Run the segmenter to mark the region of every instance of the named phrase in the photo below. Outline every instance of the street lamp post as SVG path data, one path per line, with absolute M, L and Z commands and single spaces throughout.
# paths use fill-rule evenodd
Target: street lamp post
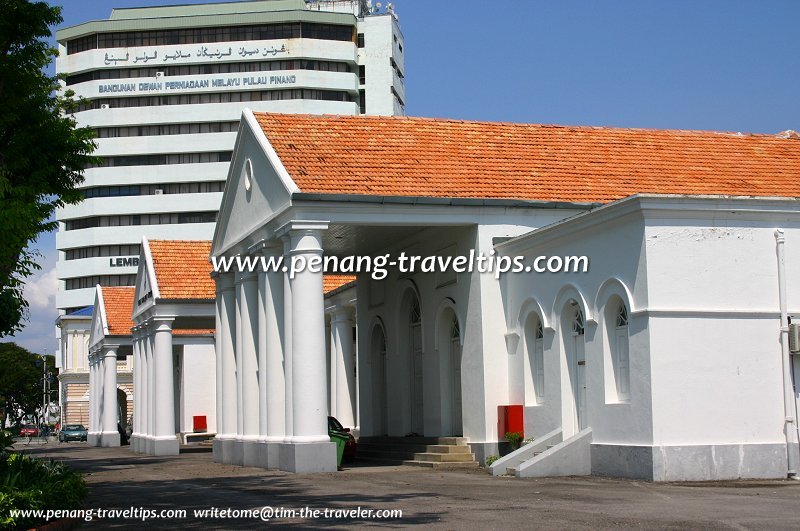
M 42 382 L 43 388 L 43 398 L 41 419 L 39 433 L 40 438 L 46 422 L 47 396 L 47 378 L 46 355 L 46 348 L 44 354 L 40 354 L 41 360 L 42 358 L 43 374 Z

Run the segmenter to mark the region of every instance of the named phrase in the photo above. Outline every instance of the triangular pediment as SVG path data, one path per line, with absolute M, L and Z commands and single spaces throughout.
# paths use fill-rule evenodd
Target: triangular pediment
M 136 316 L 150 307 L 154 304 L 154 300 L 158 297 L 158 287 L 148 240 L 144 237 L 142 240 L 141 250 L 135 285 L 132 316 Z
M 99 285 L 95 287 L 95 296 L 90 328 L 89 345 L 90 348 L 97 344 L 105 338 L 108 332 L 108 327 L 104 303 L 102 295 L 102 289 Z
M 219 255 L 231 249 L 254 233 L 277 213 L 281 212 L 291 204 L 291 195 L 299 190 L 287 172 L 249 108 L 244 110 L 224 191 L 212 245 L 212 255 Z

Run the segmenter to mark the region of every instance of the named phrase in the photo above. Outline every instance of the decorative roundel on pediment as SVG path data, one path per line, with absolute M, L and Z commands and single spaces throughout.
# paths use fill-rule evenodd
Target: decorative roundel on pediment
M 252 163 L 249 158 L 244 162 L 243 173 L 243 177 L 244 185 L 246 192 L 250 193 L 252 188 L 253 172 Z

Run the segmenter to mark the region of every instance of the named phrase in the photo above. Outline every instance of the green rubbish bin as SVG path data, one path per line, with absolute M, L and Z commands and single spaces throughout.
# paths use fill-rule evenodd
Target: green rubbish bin
M 349 434 L 329 431 L 329 435 L 331 442 L 335 442 L 337 447 L 337 466 L 341 468 L 345 446 L 349 439 Z

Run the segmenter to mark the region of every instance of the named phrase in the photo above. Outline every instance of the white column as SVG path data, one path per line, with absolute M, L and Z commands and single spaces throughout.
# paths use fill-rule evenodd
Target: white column
M 154 370 L 156 398 L 155 419 L 155 437 L 175 437 L 174 398 L 174 371 L 172 345 L 172 329 L 170 320 L 160 320 L 155 322 L 154 343 Z
M 220 285 L 220 326 L 217 332 L 220 346 L 219 350 L 221 373 L 220 415 L 217 420 L 218 428 L 218 433 L 225 437 L 233 437 L 236 433 L 238 412 L 237 407 L 237 389 L 235 355 L 235 291 L 234 278 L 232 274 L 221 274 L 218 281 Z
M 241 413 L 242 419 L 242 429 L 241 433 L 244 439 L 254 441 L 258 439 L 259 431 L 259 397 L 258 374 L 258 357 L 257 344 L 259 340 L 257 336 L 259 320 L 258 299 L 258 275 L 250 274 L 243 277 L 239 286 L 238 297 L 237 330 L 241 338 L 241 348 L 237 349 L 241 362 L 240 366 L 242 393 Z
M 233 320 L 234 332 L 235 373 L 236 379 L 236 405 L 237 413 L 236 430 L 237 440 L 241 440 L 244 434 L 243 397 L 243 390 L 244 384 L 243 380 L 242 351 L 243 346 L 242 335 L 241 303 L 242 297 L 242 275 L 237 273 L 235 277 L 234 304 L 234 322 Z
M 267 368 L 266 364 L 267 356 L 267 300 L 268 282 L 266 276 L 266 272 L 262 271 L 258 273 L 258 295 L 257 302 L 258 318 L 257 345 L 258 382 L 259 424 L 259 440 L 263 442 L 267 441 L 268 419 L 267 386 Z
M 282 442 L 285 436 L 286 424 L 286 387 L 284 365 L 284 347 L 282 339 L 284 332 L 283 326 L 284 318 L 284 275 L 280 272 L 261 273 L 259 285 L 264 318 L 262 335 L 262 322 L 259 323 L 259 337 L 265 338 L 259 340 L 259 349 L 264 349 L 264 370 L 259 372 L 264 378 L 265 387 L 261 404 L 266 414 L 261 416 L 266 420 L 265 440 L 271 442 Z M 269 249 L 264 253 L 276 253 L 275 249 Z
M 326 357 L 323 287 L 323 276 L 321 268 L 306 267 L 291 279 L 292 323 L 300 326 L 292 326 L 292 399 L 293 429 L 291 442 L 295 443 L 318 442 L 328 442 L 327 405 Z M 289 233 L 292 259 L 296 260 L 302 256 L 308 265 L 317 260 L 320 267 L 322 257 L 322 230 L 311 225 L 301 229 L 295 223 Z
M 285 428 L 284 437 L 284 442 L 291 442 L 293 434 L 293 358 L 292 316 L 292 286 L 288 271 L 283 273 L 283 300 L 284 304 L 283 313 L 284 318 L 283 322 L 284 340 L 283 346 L 284 362 L 284 394 L 285 398 L 284 403 Z M 288 236 L 283 238 L 284 248 L 284 264 L 290 264 L 291 258 L 291 240 Z
M 331 368 L 335 376 L 335 408 L 337 418 L 343 426 L 352 428 L 356 426 L 355 417 L 355 394 L 356 388 L 353 331 L 353 323 L 352 314 L 349 308 L 336 308 L 331 317 L 332 344 L 331 351 L 336 353 L 336 357 L 332 361 L 336 366 Z
M 174 373 L 172 325 L 172 319 L 155 319 L 154 346 L 154 360 L 155 396 L 154 424 L 155 430 L 154 455 L 173 455 L 178 453 L 179 445 L 176 435 L 175 416 Z
M 215 385 L 216 431 L 217 435 L 222 433 L 222 378 L 222 357 L 221 314 L 222 303 L 221 299 L 222 285 L 219 275 L 216 272 L 213 276 L 215 283 L 215 380 Z
M 337 355 L 335 345 L 335 340 L 333 336 L 334 332 L 332 325 L 333 315 L 326 313 L 326 324 L 325 328 L 326 348 L 326 364 L 328 387 L 328 409 L 329 415 L 336 417 L 336 367 L 337 369 L 336 359 Z
M 95 369 L 93 352 L 91 350 L 88 355 L 89 383 L 89 407 L 88 411 L 89 421 L 88 432 L 94 435 L 96 432 L 96 413 L 95 409 L 96 403 L 96 394 Z
M 94 355 L 95 363 L 95 416 L 95 431 L 97 438 L 98 444 L 103 427 L 102 418 L 104 391 L 103 378 L 103 362 L 100 351 L 96 351 Z
M 146 409 L 146 433 L 148 438 L 152 438 L 155 434 L 154 418 L 155 419 L 154 411 L 156 400 L 156 389 L 154 375 L 154 357 L 153 332 L 149 324 L 146 329 L 146 334 L 144 339 L 144 343 L 146 355 L 147 375 L 147 400 L 145 405 Z
M 104 348 L 102 353 L 103 357 L 104 370 L 103 379 L 103 413 L 102 446 L 120 446 L 120 436 L 117 427 L 118 406 L 117 393 L 117 346 L 109 346 Z
M 142 364 L 140 356 L 139 341 L 139 333 L 137 327 L 133 327 L 132 332 L 133 368 L 133 422 L 131 438 L 131 445 L 135 444 L 133 441 L 139 436 L 140 404 L 142 384 L 143 384 L 140 372 Z

